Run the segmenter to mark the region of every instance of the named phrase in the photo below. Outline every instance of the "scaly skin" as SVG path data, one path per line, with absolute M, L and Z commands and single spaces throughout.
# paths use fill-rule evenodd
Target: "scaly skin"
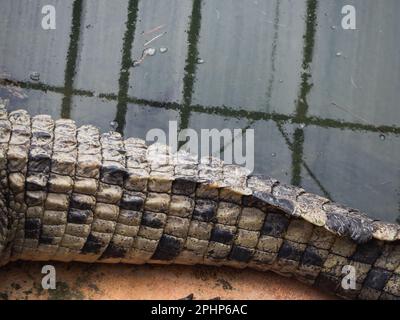
M 8 114 L 0 100 L 0 266 L 15 260 L 50 260 L 118 263 L 169 263 L 223 265 L 241 268 L 248 267 L 260 270 L 269 270 L 295 278 L 345 298 L 378 299 L 400 299 L 400 229 L 398 225 L 372 220 L 358 211 L 333 203 L 327 199 L 265 177 L 248 175 L 245 168 L 225 164 L 215 158 L 202 158 L 198 164 L 197 158 L 183 152 L 173 155 L 168 154 L 168 147 L 157 144 L 147 147 L 142 140 L 130 138 L 125 140 L 116 132 L 101 134 L 94 126 L 83 126 L 77 129 L 73 121 L 62 119 L 55 121 L 46 115 L 31 117 L 23 109 Z M 356 273 L 356 289 L 342 288 L 343 268 L 347 265 L 354 266 Z

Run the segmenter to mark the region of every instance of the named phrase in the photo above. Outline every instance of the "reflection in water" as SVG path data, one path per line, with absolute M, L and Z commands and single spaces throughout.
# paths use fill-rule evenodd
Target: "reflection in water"
M 21 10 L 22 1 L 5 0 L 0 15 L 0 44 L 0 96 L 11 99 L 11 108 L 26 107 L 34 114 L 44 113 L 76 119 L 78 123 L 92 123 L 101 127 L 102 131 L 116 130 L 127 135 L 145 136 L 147 130 L 155 126 L 165 128 L 169 120 L 179 119 L 180 128 L 254 128 L 256 135 L 256 172 L 276 176 L 284 182 L 299 185 L 339 202 L 362 209 L 374 217 L 400 222 L 400 169 L 398 163 L 400 156 L 400 112 L 398 108 L 400 75 L 399 44 L 396 37 L 400 32 L 396 14 L 400 8 L 398 0 L 353 0 L 358 15 L 356 31 L 341 31 L 341 1 L 298 0 L 238 1 L 234 0 L 170 2 L 173 8 L 179 8 L 179 17 L 158 1 L 118 0 L 115 5 L 118 9 L 112 19 L 105 16 L 107 7 L 101 1 L 89 4 L 82 0 L 66 1 L 48 0 L 64 7 L 67 14 L 58 17 L 62 34 L 43 33 L 39 30 L 20 30 L 14 21 L 35 21 L 38 4 L 30 3 L 30 10 Z M 144 50 L 138 38 L 149 30 L 148 25 L 162 27 L 142 41 L 150 42 L 160 52 L 137 68 L 131 68 L 133 60 Z M 43 54 L 38 47 L 45 47 L 61 38 L 67 45 L 57 45 L 64 54 Z M 107 28 L 107 41 L 90 42 L 86 19 L 90 15 L 90 32 L 98 33 Z M 60 73 L 49 73 L 45 66 L 50 65 L 53 70 L 60 64 L 65 66 L 63 81 L 59 81 Z M 94 51 L 108 52 L 113 47 L 113 54 L 81 54 L 88 42 Z M 35 40 L 29 43 L 18 37 L 13 30 L 19 30 Z M 90 69 L 90 77 L 83 71 L 88 63 L 99 67 Z M 108 85 L 103 74 L 109 74 L 116 84 Z M 92 78 L 97 79 L 87 86 L 81 86 Z

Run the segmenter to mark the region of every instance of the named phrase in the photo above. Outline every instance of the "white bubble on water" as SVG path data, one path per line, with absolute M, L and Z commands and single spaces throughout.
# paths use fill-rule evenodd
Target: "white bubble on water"
M 140 65 L 140 61 L 134 60 L 132 63 L 132 67 L 136 67 Z
M 154 56 L 156 52 L 156 49 L 151 47 L 144 49 L 143 54 L 143 56 L 147 55 L 150 56 Z
M 117 127 L 118 127 L 118 123 L 116 121 L 112 121 L 109 123 L 110 127 L 110 131 L 116 131 Z
M 40 79 L 40 73 L 35 71 L 34 71 L 30 73 L 30 79 L 33 81 L 39 81 Z

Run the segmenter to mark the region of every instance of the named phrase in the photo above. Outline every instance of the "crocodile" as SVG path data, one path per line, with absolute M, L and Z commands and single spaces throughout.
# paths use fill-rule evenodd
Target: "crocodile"
M 245 167 L 227 164 L 213 157 L 200 158 L 184 151 L 172 153 L 168 146 L 157 143 L 147 146 L 144 140 L 136 138 L 126 138 L 114 131 L 102 133 L 93 125 L 83 125 L 78 128 L 72 119 L 53 120 L 49 115 L 30 116 L 26 109 L 8 112 L 5 102 L 0 103 L 0 266 L 18 260 L 144 264 L 145 263 L 225 266 L 270 271 L 295 279 L 346 299 L 400 299 L 400 225 L 374 220 L 358 210 L 335 203 L 326 198 L 307 192 L 302 188 L 281 183 L 275 179 L 250 173 Z

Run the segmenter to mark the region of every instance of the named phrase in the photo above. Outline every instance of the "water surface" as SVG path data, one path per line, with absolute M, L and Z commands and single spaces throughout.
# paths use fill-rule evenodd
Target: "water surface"
M 375 218 L 394 221 L 400 216 L 400 49 L 398 17 L 400 13 L 400 2 L 396 0 L 348 0 L 344 1 L 300 0 L 218 0 L 175 0 L 171 1 L 141 0 L 73 0 L 0 0 L 0 96 L 10 99 L 10 109 L 25 108 L 33 114 L 48 113 L 55 117 L 71 117 L 79 124 L 92 123 L 107 131 L 111 121 L 117 121 L 119 130 L 127 136 L 145 137 L 148 130 L 155 128 L 168 129 L 168 120 L 178 120 L 180 129 L 192 128 L 198 131 L 205 128 L 253 128 L 255 132 L 255 172 L 266 174 L 353 207 L 359 208 Z M 357 30 L 342 30 L 342 6 L 351 4 L 356 8 Z M 42 5 L 53 4 L 56 9 L 56 30 L 42 30 Z M 131 63 L 141 59 L 146 46 L 156 49 L 154 56 L 147 56 L 134 68 Z

